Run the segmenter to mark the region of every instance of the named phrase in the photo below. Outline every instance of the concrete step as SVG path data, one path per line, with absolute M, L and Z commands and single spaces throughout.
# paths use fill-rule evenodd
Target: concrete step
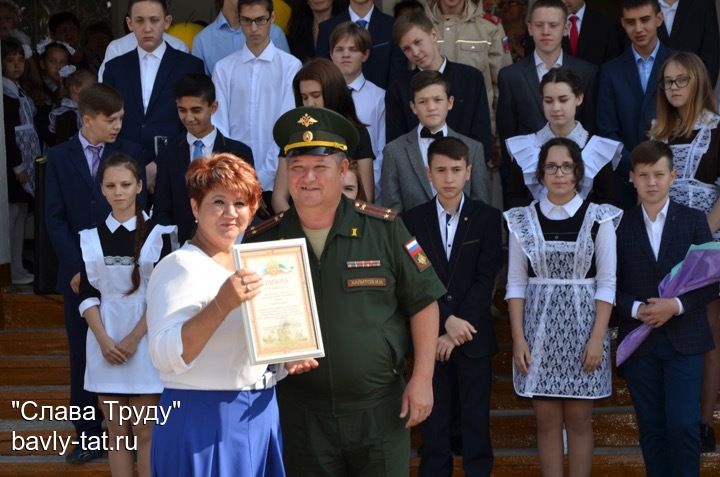
M 67 355 L 68 351 L 68 347 L 67 336 L 64 328 L 29 328 L 25 329 L 0 330 L 0 354 L 5 355 Z
M 106 457 L 81 465 L 75 465 L 67 464 L 62 456 L 52 456 L 45 455 L 41 456 L 0 456 L 0 476 L 7 477 L 111 477 L 109 465 Z
M 603 448 L 595 448 L 591 477 L 646 477 L 645 468 L 639 448 L 626 448 L 607 447 Z M 496 449 L 492 477 L 537 477 L 541 475 L 537 454 L 534 450 L 502 449 Z M 717 477 L 720 466 L 720 453 L 702 455 L 700 477 Z M 453 477 L 463 477 L 462 460 L 459 456 L 453 459 Z M 420 460 L 416 455 L 411 460 L 411 466 L 410 477 L 416 477 Z M 566 476 L 568 471 L 567 458 L 564 463 Z
M 40 385 L 18 386 L 0 386 L 0 419 L 16 419 L 20 417 L 20 413 L 18 409 L 12 409 L 12 401 L 33 401 L 39 406 L 65 406 L 69 404 L 70 392 L 69 385 L 64 384 L 62 385 Z
M 64 328 L 63 300 L 61 295 L 36 295 L 30 292 L 17 292 L 14 288 L 0 290 L 0 297 L 2 308 L 0 315 L 0 329 L 37 328 Z
M 69 384 L 70 380 L 69 362 L 67 356 L 59 355 L 50 355 L 30 356 L 0 355 L 0 386 L 47 385 L 58 385 Z

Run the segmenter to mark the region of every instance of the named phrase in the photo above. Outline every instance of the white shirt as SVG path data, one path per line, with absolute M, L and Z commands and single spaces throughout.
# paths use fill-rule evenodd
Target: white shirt
M 549 70 L 542 59 L 538 56 L 537 51 L 534 51 L 533 54 L 536 70 L 538 77 L 539 81 L 542 81 L 543 76 L 548 73 Z M 560 54 L 555 62 L 552 66 L 552 68 L 557 68 L 562 67 L 563 63 L 563 52 L 564 51 L 560 50 Z
M 284 113 L 295 107 L 295 102 L 292 86 L 293 78 L 301 67 L 300 61 L 293 56 L 278 49 L 270 42 L 263 52 L 257 57 L 245 46 L 240 50 L 220 60 L 216 64 L 213 76 L 218 104 L 217 112 L 213 116 L 213 123 L 225 136 L 246 143 L 252 150 L 257 174 L 264 190 L 269 191 L 273 189 L 275 174 L 277 168 L 279 149 L 272 138 L 272 129 L 277 119 Z
M 429 145 L 435 140 L 432 138 L 423 138 L 419 135 L 424 126 L 420 123 L 417 127 L 416 131 L 417 131 L 418 142 L 421 154 L 422 159 L 426 169 L 427 169 L 428 165 L 428 151 Z M 448 127 L 446 123 L 440 128 L 435 130 L 431 130 L 431 133 L 435 133 L 439 131 L 443 131 L 443 137 L 446 137 L 448 134 Z M 431 190 L 434 196 L 437 192 L 431 182 L 430 184 Z
M 195 136 L 188 132 L 186 136 L 186 139 L 189 145 L 190 157 L 192 161 L 195 145 L 193 144 L 199 139 L 203 143 L 202 148 L 202 156 L 207 156 L 213 152 L 213 148 L 217 135 L 217 129 L 213 127 L 212 131 L 202 138 L 195 137 Z
M 375 197 L 380 198 L 381 186 L 380 182 L 382 162 L 382 152 L 386 143 L 385 118 L 385 90 L 379 87 L 372 82 L 366 79 L 362 73 L 355 80 L 348 84 L 355 106 L 358 118 L 360 122 L 366 125 L 370 137 L 375 159 L 373 163 L 375 187 Z
M 457 230 L 463 205 L 464 205 L 464 194 L 462 194 L 460 202 L 456 211 L 453 212 L 445 210 L 437 196 L 435 198 L 439 228 L 443 244 L 447 259 L 449 260 L 451 255 L 453 241 Z
M 158 370 L 165 387 L 180 389 L 237 390 L 261 387 L 268 365 L 251 365 L 243 315 L 239 307 L 231 311 L 215 331 L 199 355 L 190 364 L 183 360 L 183 344 L 181 335 L 183 324 L 207 306 L 217 306 L 211 302 L 224 282 L 233 272 L 224 268 L 198 248 L 188 242 L 177 251 L 164 258 L 154 269 L 147 288 L 147 319 L 149 348 L 152 361 Z M 277 380 L 287 374 L 281 366 Z
M 611 219 L 599 225 L 598 231 L 595 239 L 595 246 L 596 288 L 594 299 L 614 304 L 616 288 L 616 238 L 614 225 Z M 505 299 L 516 298 L 525 298 L 525 293 L 528 280 L 528 259 L 514 234 L 510 233 L 509 238 L 509 253 L 508 276 Z M 563 205 L 555 205 L 546 198 L 540 201 L 540 212 L 550 220 L 564 220 L 574 216 L 582 205 L 583 200 L 577 193 L 572 200 Z
M 575 14 L 569 13 L 568 16 L 567 26 L 568 32 L 569 37 L 569 30 L 572 24 L 569 18 L 573 15 L 577 17 L 576 23 L 576 27 L 579 33 L 580 33 L 586 7 L 584 2 L 583 5 Z
M 167 49 L 166 43 L 162 41 L 162 44 L 152 52 L 147 51 L 138 46 L 137 50 L 139 57 L 139 61 L 141 85 L 144 111 L 146 111 L 150 100 L 155 80 L 163 57 Z
M 355 23 L 360 20 L 364 20 L 368 22 L 365 27 L 365 29 L 368 29 L 370 20 L 373 12 L 374 10 L 374 4 L 364 17 L 359 17 L 350 6 L 348 6 L 348 10 L 350 18 L 351 21 Z
M 664 22 L 668 35 L 671 34 L 674 21 L 680 1 L 678 0 L 671 4 L 664 0 L 659 0 L 659 4 L 664 17 Z
M 641 206 L 646 233 L 656 260 L 658 258 L 661 241 L 670 201 L 668 197 L 665 204 L 661 210 L 657 215 L 654 221 L 648 216 L 644 206 Z M 636 319 L 639 306 L 644 303 L 635 300 L 631 312 L 631 316 Z M 675 296 L 679 309 L 678 315 L 684 313 L 684 309 L 680 300 Z
M 103 75 L 106 63 L 111 60 L 117 57 L 127 53 L 138 47 L 137 39 L 134 33 L 130 32 L 124 36 L 110 42 L 107 48 L 103 62 L 100 67 L 98 73 L 98 81 L 102 82 Z M 164 32 L 163 36 L 163 40 L 169 44 L 173 48 L 187 53 L 189 50 L 186 44 L 181 40 Z

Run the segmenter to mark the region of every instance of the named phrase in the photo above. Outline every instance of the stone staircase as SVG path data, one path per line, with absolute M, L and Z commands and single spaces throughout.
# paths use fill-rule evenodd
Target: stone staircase
M 61 296 L 39 296 L 20 288 L 7 288 L 0 291 L 0 476 L 110 476 L 107 460 L 103 459 L 81 466 L 66 465 L 64 458 L 51 450 L 32 452 L 13 449 L 13 435 L 25 438 L 32 436 L 47 438 L 56 435 L 67 437 L 73 434 L 71 423 L 52 421 L 22 421 L 19 410 L 12 407 L 12 401 L 34 401 L 40 406 L 65 406 L 69 400 L 69 373 Z M 511 351 L 509 325 L 506 319 L 497 319 L 496 328 L 501 348 L 494 360 L 494 370 L 498 378 L 493 386 L 491 428 L 495 457 L 494 477 L 527 477 L 540 476 L 535 446 L 535 425 L 530 403 L 514 394 L 510 377 Z M 594 414 L 595 441 L 596 445 L 592 475 L 599 477 L 640 477 L 645 475 L 642 457 L 639 450 L 636 425 L 629 394 L 623 380 L 615 378 L 613 384 L 613 397 L 597 402 Z M 720 452 L 703 455 L 701 476 L 706 477 L 720 477 Z M 455 476 L 463 476 L 461 458 L 455 458 Z M 420 457 L 414 456 L 411 463 L 411 476 L 416 475 Z M 421 446 L 419 431 L 412 434 L 413 450 Z M 720 405 L 716 413 L 716 422 L 720 422 Z M 720 436 L 720 425 L 716 423 L 716 434 Z

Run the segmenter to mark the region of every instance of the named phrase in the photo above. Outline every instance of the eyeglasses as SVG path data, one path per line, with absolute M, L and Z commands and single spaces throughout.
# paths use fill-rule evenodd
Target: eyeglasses
M 264 26 L 269 22 L 270 18 L 269 16 L 261 16 L 256 18 L 240 17 L 239 20 L 240 24 L 244 26 L 249 26 L 253 24 L 253 23 L 258 26 Z
M 691 77 L 686 75 L 687 76 L 680 76 L 674 79 L 666 78 L 661 79 L 659 83 L 660 88 L 664 90 L 668 90 L 672 88 L 673 84 L 679 89 L 686 88 L 689 84 Z
M 564 175 L 570 174 L 574 172 L 575 166 L 573 163 L 564 163 L 560 165 L 551 163 L 544 165 L 544 172 L 549 175 L 556 175 L 559 169 L 562 171 Z

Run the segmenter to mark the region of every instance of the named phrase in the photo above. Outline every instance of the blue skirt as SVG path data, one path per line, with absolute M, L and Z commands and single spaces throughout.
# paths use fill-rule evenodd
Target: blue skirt
M 254 391 L 216 391 L 164 389 L 159 403 L 166 411 L 174 401 L 180 401 L 180 407 L 171 409 L 167 422 L 163 426 L 156 424 L 153 430 L 151 455 L 152 475 L 158 477 L 285 477 L 282 455 L 282 442 L 275 391 L 274 387 L 266 390 Z

